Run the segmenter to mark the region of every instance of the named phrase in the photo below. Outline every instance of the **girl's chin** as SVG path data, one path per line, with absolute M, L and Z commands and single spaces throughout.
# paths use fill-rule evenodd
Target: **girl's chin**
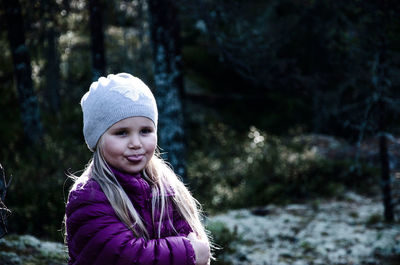
M 140 172 L 144 169 L 147 164 L 145 163 L 139 163 L 136 165 L 128 165 L 123 167 L 122 170 L 126 172 L 127 173 L 131 174 L 135 174 Z

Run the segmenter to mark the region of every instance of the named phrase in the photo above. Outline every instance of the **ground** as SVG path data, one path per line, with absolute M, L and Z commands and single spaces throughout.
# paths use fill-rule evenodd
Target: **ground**
M 228 227 L 230 231 L 237 235 L 238 240 L 230 247 L 235 250 L 223 256 L 224 264 L 259 265 L 294 265 L 319 264 L 323 265 L 366 264 L 372 265 L 389 264 L 400 264 L 400 223 L 387 224 L 382 221 L 383 206 L 379 200 L 367 198 L 353 193 L 347 193 L 342 200 L 315 201 L 308 204 L 294 204 L 283 207 L 271 206 L 255 209 L 234 210 L 210 218 L 209 222 L 219 222 Z
M 285 206 L 275 206 L 271 205 L 254 209 L 233 210 L 209 218 L 208 222 L 225 226 L 230 230 L 236 240 L 232 243 L 230 249 L 220 258 L 219 263 L 237 265 L 342 265 L 400 265 L 400 223 L 387 224 L 382 221 L 383 208 L 379 199 L 372 199 L 352 193 L 346 193 L 341 200 L 314 201 L 306 204 L 293 204 Z M 60 243 L 42 241 L 30 235 L 8 235 L 0 240 L 0 264 L 5 265 L 59 265 L 66 264 L 66 248 Z

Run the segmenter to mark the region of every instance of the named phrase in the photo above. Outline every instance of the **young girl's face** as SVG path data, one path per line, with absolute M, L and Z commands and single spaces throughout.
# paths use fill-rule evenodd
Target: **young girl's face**
M 151 120 L 145 117 L 131 117 L 120 121 L 111 126 L 103 135 L 101 142 L 102 153 L 107 163 L 111 166 L 121 171 L 132 174 L 142 171 L 147 165 L 153 156 L 157 143 L 157 137 L 155 125 Z

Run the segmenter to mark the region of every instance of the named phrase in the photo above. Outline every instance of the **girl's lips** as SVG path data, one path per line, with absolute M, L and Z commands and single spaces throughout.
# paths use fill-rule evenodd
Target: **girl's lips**
M 144 156 L 145 155 L 131 155 L 133 156 L 128 156 L 126 157 L 128 161 L 133 162 L 138 162 L 142 160 Z

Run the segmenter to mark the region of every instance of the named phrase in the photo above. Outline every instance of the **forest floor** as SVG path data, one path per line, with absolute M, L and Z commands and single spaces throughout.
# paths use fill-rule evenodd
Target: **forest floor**
M 400 223 L 388 224 L 382 221 L 382 206 L 379 200 L 365 197 L 352 193 L 346 193 L 342 200 L 315 201 L 308 204 L 293 204 L 285 206 L 268 206 L 264 208 L 233 210 L 209 218 L 209 222 L 224 224 L 235 236 L 235 240 L 216 264 L 246 265 L 307 265 L 311 264 L 338 265 L 391 265 L 400 264 Z M 0 239 L 0 264 L 7 265 L 18 265 L 22 264 L 39 265 L 51 264 L 56 265 L 66 264 L 66 250 L 63 244 L 43 241 L 29 235 L 19 236 L 13 234 Z
M 30 235 L 7 235 L 0 240 L 0 264 L 3 265 L 67 265 L 67 258 L 66 249 L 63 244 L 59 243 L 40 240 Z
M 252 209 L 233 210 L 211 217 L 209 221 L 223 223 L 237 238 L 230 248 L 230 253 L 224 253 L 221 263 L 236 265 L 306 265 L 310 264 L 319 265 L 342 265 L 346 264 L 363 265 L 391 265 L 400 264 L 400 223 L 388 224 L 382 221 L 383 209 L 381 200 L 368 198 L 349 192 L 340 200 L 317 201 L 307 204 L 293 204 L 282 207 L 274 206 L 268 206 L 264 208 Z

